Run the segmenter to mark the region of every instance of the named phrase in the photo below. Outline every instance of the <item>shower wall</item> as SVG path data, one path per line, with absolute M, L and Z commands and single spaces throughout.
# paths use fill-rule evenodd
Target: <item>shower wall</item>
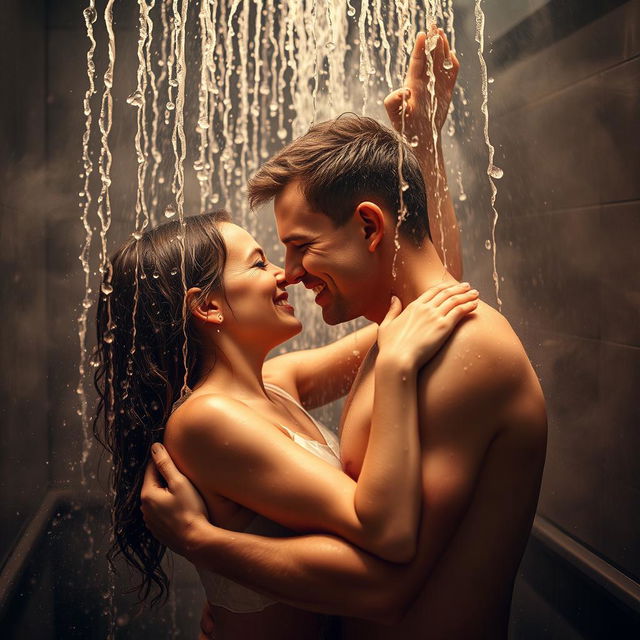
M 640 381 L 639 286 L 633 259 L 640 223 L 637 106 L 639 102 L 640 2 L 518 1 L 505 6 L 503 0 L 486 1 L 488 35 L 486 58 L 495 82 L 490 85 L 491 136 L 497 148 L 496 164 L 506 170 L 499 187 L 498 259 L 504 311 L 522 338 L 541 378 L 550 410 L 549 450 L 539 514 L 573 541 L 634 580 L 640 579 L 639 524 L 638 411 L 633 394 Z M 2 234 L 0 413 L 0 557 L 6 557 L 36 512 L 53 517 L 31 557 L 7 617 L 8 637 L 57 638 L 105 637 L 109 619 L 109 583 L 104 560 L 108 514 L 95 502 L 46 497 L 79 487 L 82 441 L 76 394 L 78 340 L 75 322 L 83 290 L 78 255 L 83 238 L 78 206 L 81 131 L 87 43 L 82 14 L 85 1 L 10 1 L 3 3 L 0 128 L 0 226 Z M 513 639 L 627 637 L 638 617 L 536 536 L 525 556 L 513 601 Z M 463 227 L 466 275 L 492 304 L 491 254 L 483 248 L 490 235 L 486 165 L 479 108 L 478 64 L 472 0 L 454 0 L 464 85 L 471 112 L 455 146 L 468 199 L 457 204 Z M 117 598 L 118 638 L 166 637 L 172 626 L 194 638 L 202 593 L 193 571 L 176 562 L 176 597 L 169 606 L 131 621 L 127 614 L 132 599 Z M 135 2 L 116 2 L 118 77 L 115 99 L 121 107 L 135 82 Z M 132 145 L 135 123 L 133 112 L 113 123 L 112 148 L 127 151 L 129 160 L 113 167 L 118 179 L 134 173 Z M 135 199 L 135 181 L 113 196 L 114 208 L 127 212 Z M 113 246 L 131 230 L 129 222 L 114 223 Z M 95 57 L 99 77 L 105 65 L 103 46 Z M 113 584 L 120 595 L 128 583 L 126 573 Z M 94 447 L 87 469 L 96 469 L 98 450 Z M 186 207 L 194 211 L 197 195 Z
M 609 566 L 636 582 L 640 579 L 640 430 L 636 391 L 640 385 L 640 335 L 637 243 L 640 236 L 640 119 L 640 2 L 550 2 L 489 44 L 488 65 L 495 79 L 490 96 L 492 140 L 497 147 L 496 164 L 506 170 L 499 187 L 498 261 L 504 312 L 524 341 L 541 380 L 549 406 L 548 453 L 538 514 Z M 636 610 L 616 607 L 605 591 L 585 579 L 534 539 L 524 562 L 514 604 L 513 638 L 625 637 L 640 628 Z M 483 291 L 493 293 L 485 258 L 471 247 L 469 265 L 486 284 Z M 482 189 L 476 188 L 468 203 L 482 202 Z M 544 637 L 534 620 L 545 621 Z M 482 211 L 467 209 L 466 216 L 483 215 Z M 481 247 L 480 236 L 472 246 Z
M 48 203 L 42 198 L 46 152 L 46 48 L 44 3 L 3 2 L 3 18 L 0 22 L 0 45 L 1 49 L 0 82 L 2 97 L 0 105 L 0 307 L 3 316 L 0 325 L 0 523 L 0 566 L 3 564 L 19 533 L 34 514 L 43 499 L 50 477 L 48 462 L 49 436 L 47 413 L 48 404 L 46 354 L 50 331 L 50 320 L 46 308 L 46 256 L 45 231 Z

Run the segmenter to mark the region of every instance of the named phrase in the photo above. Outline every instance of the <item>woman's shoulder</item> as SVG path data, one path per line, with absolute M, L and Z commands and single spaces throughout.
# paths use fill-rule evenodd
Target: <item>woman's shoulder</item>
M 238 425 L 243 423 L 255 412 L 246 404 L 237 399 L 221 393 L 196 393 L 186 399 L 170 417 L 166 426 L 166 436 L 179 440 L 195 438 L 201 439 L 204 435 L 210 440 L 220 436 L 224 437 L 230 429 L 237 431 Z

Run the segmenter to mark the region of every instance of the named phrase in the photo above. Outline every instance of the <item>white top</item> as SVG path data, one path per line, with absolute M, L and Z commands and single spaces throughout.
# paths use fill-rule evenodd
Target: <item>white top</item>
M 208 600 L 212 605 L 222 607 L 233 612 L 240 613 L 259 612 L 277 601 L 245 587 L 220 575 L 204 569 L 197 568 L 202 583 Z M 318 442 L 293 431 L 284 425 L 280 425 L 290 436 L 294 442 L 338 469 L 342 469 L 339 450 L 339 441 L 336 435 L 328 428 L 317 421 L 288 393 L 283 389 L 272 384 L 264 383 L 265 388 L 279 396 L 291 402 L 304 412 L 312 421 L 324 438 L 325 443 Z M 256 515 L 244 531 L 252 534 L 273 537 L 287 537 L 296 535 L 296 533 L 260 515 Z M 183 396 L 179 402 L 181 403 L 187 398 Z

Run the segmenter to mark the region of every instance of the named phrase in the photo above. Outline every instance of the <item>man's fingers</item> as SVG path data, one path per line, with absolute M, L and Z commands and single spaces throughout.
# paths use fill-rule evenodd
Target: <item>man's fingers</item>
M 389 118 L 394 125 L 400 122 L 402 115 L 403 96 L 404 96 L 405 108 L 405 114 L 408 106 L 407 103 L 411 95 L 411 90 L 405 87 L 394 91 L 387 95 L 384 101 L 384 105 Z
M 159 443 L 154 443 L 151 448 L 152 456 L 153 460 L 158 471 L 164 479 L 170 490 L 180 478 L 182 474 L 179 472 L 163 445 Z
M 424 79 L 426 66 L 425 45 L 427 34 L 423 32 L 419 32 L 417 36 L 413 51 L 409 63 L 407 78 L 411 81 L 420 81 Z
M 445 59 L 451 58 L 450 57 L 450 48 L 447 36 L 443 29 L 439 28 L 438 30 L 440 35 L 440 38 L 443 44 L 444 54 Z
M 214 623 L 210 608 L 209 602 L 205 602 L 202 612 L 200 621 L 201 635 L 202 638 L 212 638 L 214 629 Z

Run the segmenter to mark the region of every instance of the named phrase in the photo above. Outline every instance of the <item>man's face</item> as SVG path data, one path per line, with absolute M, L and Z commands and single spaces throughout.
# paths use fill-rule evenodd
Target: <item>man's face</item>
M 321 307 L 324 321 L 332 326 L 366 314 L 375 287 L 377 262 L 367 248 L 365 237 L 356 217 L 340 227 L 336 227 L 331 219 L 322 213 L 312 211 L 297 182 L 291 182 L 275 197 L 274 208 L 278 234 L 286 249 L 285 258 L 285 277 L 289 283 L 301 282 L 316 293 L 315 301 Z

